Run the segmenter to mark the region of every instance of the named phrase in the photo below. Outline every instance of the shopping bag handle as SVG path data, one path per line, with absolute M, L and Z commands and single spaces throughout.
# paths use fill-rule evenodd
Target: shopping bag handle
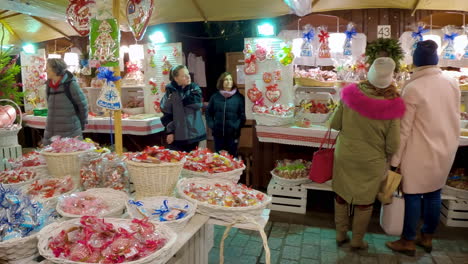
M 319 150 L 323 149 L 323 145 L 324 145 L 326 141 L 329 149 L 330 148 L 334 146 L 336 142 L 336 140 L 335 138 L 335 142 L 331 143 L 331 128 L 329 128 L 326 132 L 324 137 L 322 139 Z

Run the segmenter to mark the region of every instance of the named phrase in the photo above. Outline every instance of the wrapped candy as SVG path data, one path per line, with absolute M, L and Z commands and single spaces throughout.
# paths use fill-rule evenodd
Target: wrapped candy
M 184 164 L 184 169 L 200 172 L 217 173 L 226 172 L 245 167 L 243 161 L 235 158 L 226 151 L 222 151 L 219 153 L 212 153 L 209 149 L 203 148 L 198 148 L 192 151 L 187 155 L 186 160 Z
M 43 151 L 55 153 L 66 153 L 82 151 L 90 150 L 95 148 L 95 147 L 94 143 L 91 143 L 80 140 L 76 138 L 63 138 L 59 136 L 55 136 L 51 138 L 52 143 L 44 148 Z
M 266 196 L 262 193 L 247 187 L 247 186 L 241 184 L 233 185 L 219 184 L 219 183 L 211 185 L 207 184 L 192 183 L 188 183 L 183 189 L 184 194 L 195 200 L 213 205 L 225 207 L 244 207 L 257 205 L 266 200 Z
M 278 84 L 274 84 L 266 86 L 267 91 L 265 93 L 266 98 L 270 101 L 270 102 L 275 103 L 280 99 L 282 92 L 281 94 L 281 90 L 278 89 Z
M 331 57 L 329 43 L 328 41 L 329 35 L 328 31 L 326 26 L 319 26 L 318 29 L 318 35 L 320 44 L 319 49 L 319 58 L 329 58 Z
M 252 112 L 256 113 L 260 113 L 264 111 L 265 111 L 266 107 L 264 103 L 264 97 L 260 96 L 259 100 L 253 101 Z
M 146 217 L 148 217 L 152 220 L 163 222 L 178 220 L 184 218 L 187 214 L 189 207 L 188 203 L 182 209 L 179 205 L 171 206 L 168 200 L 164 200 L 162 205 L 157 209 L 153 209 L 151 213 L 145 208 L 143 202 L 139 201 L 129 200 L 130 206 L 135 207 L 140 213 Z
M 101 183 L 100 171 L 101 167 L 102 158 L 100 154 L 96 153 L 84 155 L 80 157 L 81 164 L 80 173 L 81 185 L 84 190 L 100 187 Z
M 76 194 L 67 195 L 60 197 L 61 201 L 60 204 L 61 210 L 67 213 L 75 215 L 100 215 L 104 214 L 108 212 L 109 208 L 108 204 L 101 198 L 85 193 L 74 193 Z
M 162 236 L 153 224 L 146 219 L 140 220 L 134 218 L 128 227 L 117 227 L 103 219 L 92 216 L 83 216 L 80 220 L 80 225 L 73 227 L 68 230 L 63 230 L 49 241 L 49 247 L 55 256 L 75 261 L 91 263 L 120 263 L 138 260 L 147 256 L 162 248 L 167 243 L 167 239 Z
M 137 63 L 133 63 L 129 61 L 126 65 L 127 67 L 127 72 L 125 76 L 122 80 L 123 85 L 139 85 L 143 84 L 143 75 Z
M 43 157 L 38 151 L 31 151 L 30 153 L 24 154 L 20 157 L 16 159 L 10 159 L 9 162 L 12 166 L 14 168 L 29 167 L 33 167 L 37 166 L 46 165 L 45 159 Z
M 344 32 L 346 36 L 345 42 L 343 48 L 343 55 L 347 56 L 351 56 L 352 54 L 352 41 L 353 37 L 357 34 L 356 29 L 354 23 L 350 22 L 347 26 L 347 30 Z
M 62 179 L 57 178 L 49 179 L 45 179 L 37 180 L 33 183 L 26 189 L 26 193 L 36 199 L 46 199 L 61 195 L 72 190 L 73 190 L 74 186 L 72 178 L 68 176 Z
M 421 22 L 419 22 L 417 28 L 417 30 L 411 34 L 413 39 L 412 51 L 411 54 L 413 54 L 415 49 L 416 49 L 417 43 L 423 40 L 423 34 L 429 31 L 429 29 L 425 29 L 425 23 Z
M 257 43 L 256 46 L 255 55 L 258 61 L 261 62 L 266 60 L 268 52 L 266 48 L 261 45 Z
M 250 56 L 246 57 L 245 61 L 244 72 L 247 75 L 251 75 L 256 74 L 257 70 L 256 57 L 256 55 L 252 54 Z
M 128 192 L 130 183 L 128 171 L 126 165 L 123 161 L 118 155 L 114 154 L 108 154 L 104 156 L 102 162 L 101 171 L 103 187 L 110 188 L 117 190 L 126 191 Z
M 292 45 L 288 44 L 281 48 L 281 50 L 278 54 L 278 58 L 280 63 L 284 66 L 287 66 L 292 63 L 294 59 L 294 55 L 292 51 Z
M 303 43 L 301 47 L 301 51 L 300 55 L 303 57 L 312 57 L 313 53 L 313 45 L 312 45 L 314 38 L 315 32 L 313 27 L 309 24 L 307 24 L 304 28 L 302 37 L 303 39 Z
M 158 164 L 164 162 L 179 162 L 185 157 L 186 153 L 167 149 L 161 146 L 152 146 L 154 147 L 147 146 L 142 152 L 138 153 L 126 153 L 127 158 L 133 161 L 139 162 L 154 163 Z
M 18 168 L 18 169 L 3 171 L 0 172 L 0 184 L 15 184 L 23 182 L 28 181 L 36 177 L 36 173 L 34 171 L 26 170 Z
M 6 188 L 0 184 L 0 242 L 10 240 L 12 239 L 25 237 L 38 232 L 46 225 L 55 220 L 58 216 L 54 210 L 43 204 L 34 202 L 26 195 L 22 194 L 20 190 L 11 188 Z
M 444 40 L 448 42 L 446 46 L 442 52 L 442 57 L 445 59 L 451 60 L 455 60 L 457 58 L 454 46 L 454 42 L 455 38 L 459 35 L 456 31 L 455 26 L 451 25 L 449 25 L 442 28 L 442 29 L 444 33 Z
M 255 102 L 259 100 L 262 96 L 262 92 L 257 88 L 255 84 L 253 84 L 252 88 L 249 88 L 247 92 L 247 95 L 249 99 L 251 102 Z

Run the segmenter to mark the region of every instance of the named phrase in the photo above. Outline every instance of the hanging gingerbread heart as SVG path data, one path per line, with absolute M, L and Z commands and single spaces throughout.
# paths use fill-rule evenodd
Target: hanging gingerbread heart
M 87 36 L 90 31 L 90 21 L 93 16 L 93 12 L 95 1 L 93 0 L 71 0 L 66 11 L 67 19 L 68 22 L 71 26 L 79 35 L 83 36 Z
M 256 57 L 254 54 L 252 54 L 247 58 L 245 60 L 244 73 L 247 75 L 251 75 L 256 74 L 257 70 Z
M 152 14 L 153 8 L 153 0 L 128 0 L 127 4 L 126 13 L 129 26 L 136 40 L 141 40 L 144 35 Z
M 251 102 L 255 102 L 259 100 L 262 96 L 262 92 L 259 90 L 258 89 L 255 84 L 254 84 L 252 88 L 248 89 L 247 93 L 248 97 Z
M 266 87 L 267 91 L 266 92 L 266 97 L 270 102 L 275 103 L 279 100 L 281 96 L 281 92 L 278 88 L 278 84 L 274 84 Z

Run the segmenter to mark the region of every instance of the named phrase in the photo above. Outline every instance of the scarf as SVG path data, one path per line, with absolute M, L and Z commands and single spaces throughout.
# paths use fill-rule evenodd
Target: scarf
M 237 89 L 234 89 L 230 91 L 221 90 L 220 92 L 225 98 L 229 98 L 234 95 L 237 91 Z
M 63 76 L 61 79 L 56 82 L 55 82 L 51 79 L 50 79 L 48 84 L 50 88 L 52 88 L 55 92 L 58 89 L 63 78 Z

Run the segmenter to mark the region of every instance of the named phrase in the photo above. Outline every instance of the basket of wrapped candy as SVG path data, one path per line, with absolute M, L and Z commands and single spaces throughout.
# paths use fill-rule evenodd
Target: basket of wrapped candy
M 155 146 L 153 147 L 147 147 L 143 152 L 137 153 L 128 153 L 126 162 L 131 180 L 134 184 L 135 190 L 136 191 L 135 196 L 138 200 L 144 197 L 161 196 L 168 196 L 172 195 L 174 189 L 185 161 L 185 153 L 166 149 L 163 147 Z
M 81 183 L 81 187 L 85 190 L 102 187 L 107 188 L 111 188 L 116 190 L 128 192 L 129 190 L 129 179 L 127 167 L 125 163 L 121 157 L 114 153 L 106 153 L 102 155 L 85 155 L 81 159 L 81 167 L 80 171 Z
M 0 147 L 9 147 L 18 145 L 18 133 L 21 129 L 22 120 L 22 116 L 20 107 L 13 101 L 8 99 L 0 99 L 0 102 L 4 102 L 15 105 L 16 109 L 12 106 L 8 105 L 0 105 Z M 14 123 L 17 122 L 17 124 Z
M 263 210 L 271 201 L 271 197 L 259 191 L 249 188 L 244 185 L 235 183 L 231 181 L 219 179 L 199 178 L 184 178 L 178 181 L 177 188 L 178 194 L 183 198 L 189 201 L 197 204 L 197 212 L 215 218 L 230 222 L 240 221 L 251 218 L 254 219 L 260 217 Z
M 64 194 L 71 194 L 77 187 L 75 183 L 70 176 L 63 178 L 49 178 L 39 179 L 29 184 L 22 187 L 23 191 L 27 194 L 33 199 L 43 203 L 48 202 L 50 205 L 55 207 L 58 197 Z
M 79 156 L 85 152 L 89 151 L 95 148 L 94 144 L 73 138 L 62 138 L 57 136 L 52 138 L 52 143 L 44 148 L 41 152 L 45 159 L 51 176 L 57 178 L 62 178 L 66 176 L 71 176 L 75 183 L 79 184 L 80 180 L 80 163 Z
M 290 124 L 294 122 L 294 106 L 287 106 L 280 104 L 276 104 L 270 107 L 262 106 L 258 106 L 254 107 L 254 111 L 252 114 L 258 125 L 271 126 L 281 126 Z
M 236 159 L 226 151 L 222 151 L 219 153 L 214 153 L 207 149 L 202 148 L 198 148 L 187 155 L 181 175 L 183 177 L 195 177 L 216 178 L 230 180 L 238 182 L 245 168 L 243 161 Z
M 9 263 L 14 260 L 23 259 L 37 254 L 37 234 L 42 228 L 56 219 L 57 214 L 53 209 L 45 205 L 31 201 L 29 197 L 21 193 L 20 189 L 10 188 L 5 188 L 0 184 L 0 263 Z
M 314 123 L 323 123 L 327 121 L 332 113 L 336 106 L 330 93 L 307 93 L 307 96 L 303 96 L 300 102 L 300 106 L 296 115 L 297 118 L 304 118 Z
M 190 219 L 195 215 L 196 209 L 196 204 L 193 203 L 186 200 L 173 197 L 163 196 L 158 196 L 156 197 L 147 197 L 137 201 L 132 200 L 128 200 L 126 204 L 128 214 L 132 218 L 136 218 L 140 219 L 148 217 L 151 221 L 158 222 L 159 224 L 168 226 L 176 232 L 182 231 Z
M 290 187 L 299 185 L 310 182 L 308 175 L 310 166 L 310 162 L 301 159 L 292 161 L 293 160 L 285 160 L 277 161 L 275 169 L 271 171 L 271 173 L 275 181 L 280 185 Z
M 32 151 L 28 153 L 21 156 L 16 159 L 10 159 L 9 162 L 12 166 L 14 168 L 22 168 L 26 170 L 30 170 L 35 172 L 37 177 L 40 178 L 48 177 L 48 171 L 47 166 L 45 160 L 41 154 L 37 151 Z
M 173 254 L 172 250 L 177 238 L 177 234 L 168 227 L 151 222 L 147 220 L 106 218 L 106 219 L 99 218 L 92 216 L 84 216 L 56 224 L 52 224 L 43 229 L 39 234 L 39 241 L 38 246 L 40 254 L 51 262 L 67 264 L 104 263 L 116 263 L 139 264 L 145 263 L 158 264 L 162 264 L 164 260 Z
M 32 182 L 37 178 L 36 173 L 36 172 L 30 170 L 26 170 L 21 168 L 17 168 L 17 169 L 2 171 L 0 173 L 0 184 L 2 184 L 6 187 L 14 187 L 18 188 L 31 183 Z
M 123 213 L 127 199 L 127 194 L 123 192 L 108 188 L 95 188 L 85 191 L 61 196 L 58 201 L 56 208 L 57 212 L 64 217 L 73 218 L 84 216 L 113 217 L 120 217 Z

